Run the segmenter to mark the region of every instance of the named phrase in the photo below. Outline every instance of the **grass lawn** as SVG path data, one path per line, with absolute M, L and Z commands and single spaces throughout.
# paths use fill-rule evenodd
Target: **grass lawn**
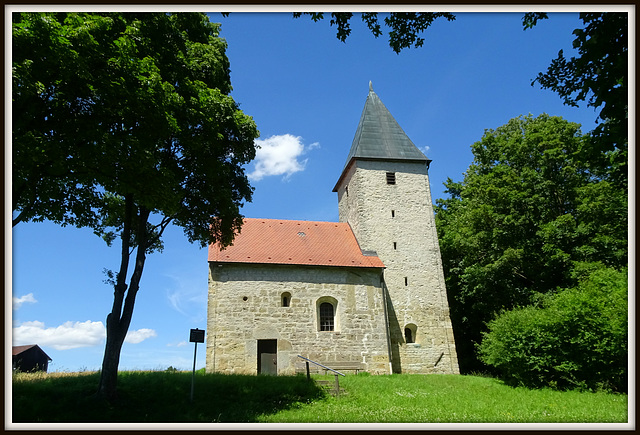
M 531 390 L 524 388 L 512 388 L 495 379 L 475 376 L 437 375 L 413 375 L 363 376 L 340 377 L 340 385 L 345 388 L 347 394 L 342 397 L 319 401 L 281 411 L 275 414 L 261 416 L 259 421 L 278 422 L 355 422 L 440 423 L 599 423 L 627 422 L 627 396 L 602 393 L 561 392 L 549 390 Z
M 190 403 L 191 372 L 159 372 L 122 372 L 119 377 L 119 400 L 113 405 L 91 397 L 97 387 L 99 375 L 95 373 L 18 374 L 13 376 L 13 422 L 146 422 L 151 423 L 172 422 L 372 423 L 626 423 L 628 419 L 628 396 L 622 394 L 563 392 L 509 387 L 494 379 L 474 376 L 448 375 L 399 375 L 371 376 L 365 373 L 340 378 L 340 385 L 345 391 L 338 399 L 328 394 L 314 382 L 308 383 L 305 376 L 253 376 L 197 373 L 194 400 Z M 333 381 L 333 376 L 316 375 L 313 379 Z

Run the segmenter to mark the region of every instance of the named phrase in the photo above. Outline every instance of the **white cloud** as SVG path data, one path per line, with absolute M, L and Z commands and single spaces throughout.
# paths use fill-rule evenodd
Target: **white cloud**
M 87 347 L 99 345 L 105 339 L 105 328 L 102 322 L 94 322 L 90 321 L 82 322 L 73 322 L 69 321 L 59 326 L 46 328 L 44 323 L 39 321 L 23 322 L 20 326 L 13 328 L 13 338 L 14 344 L 35 344 L 53 347 L 55 350 L 64 350 L 82 347 Z
M 301 141 L 301 137 L 288 134 L 282 135 L 275 135 L 265 139 L 257 139 L 255 142 L 258 147 L 256 151 L 255 168 L 247 177 L 254 181 L 258 181 L 267 176 L 280 175 L 284 175 L 285 179 L 297 172 L 304 170 L 306 164 L 308 159 L 300 160 L 300 158 L 305 152 L 310 150 L 319 146 L 318 142 L 305 147 Z
M 146 328 L 144 328 L 134 331 L 129 331 L 125 338 L 125 342 L 135 344 L 139 343 L 143 341 L 148 338 L 154 337 L 158 336 L 155 330 Z
M 167 292 L 167 297 L 171 306 L 177 311 L 182 314 L 186 315 L 185 311 L 182 308 L 182 300 L 181 295 L 182 295 L 179 291 L 175 291 L 171 293 Z
M 429 150 L 430 150 L 430 147 L 429 146 L 419 147 L 420 151 L 422 151 L 425 155 L 425 156 L 427 155 Z
M 34 297 L 32 292 L 19 298 L 18 298 L 14 296 L 12 299 L 13 310 L 20 308 L 23 303 L 36 303 L 37 301 Z
M 57 350 L 65 350 L 83 347 L 87 347 L 98 346 L 104 342 L 106 335 L 106 330 L 104 324 L 100 322 L 87 321 L 83 322 L 76 322 L 68 321 L 56 327 L 45 327 L 45 323 L 38 321 L 28 321 L 23 323 L 18 326 L 13 328 L 13 345 L 30 344 L 36 344 L 44 346 L 49 346 Z M 129 331 L 125 340 L 129 343 L 139 343 L 146 339 L 157 335 L 154 330 L 144 328 L 134 331 Z
M 172 286 L 166 290 L 166 295 L 170 306 L 179 313 L 195 321 L 200 321 L 201 317 L 206 319 L 207 291 L 205 287 L 204 291 L 201 286 L 201 276 L 198 275 L 196 279 L 165 274 L 167 285 Z
M 183 347 L 188 345 L 187 341 L 180 341 L 182 342 L 175 343 L 171 343 L 167 344 L 167 346 L 172 347 Z

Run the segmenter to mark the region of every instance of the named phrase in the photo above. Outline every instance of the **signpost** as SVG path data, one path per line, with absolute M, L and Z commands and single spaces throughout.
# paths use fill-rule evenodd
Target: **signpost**
M 197 343 L 204 343 L 205 331 L 203 330 L 196 329 L 190 329 L 190 342 L 195 342 L 194 355 L 194 361 L 193 366 L 191 387 L 190 400 L 192 403 L 193 399 L 194 389 L 195 371 L 196 363 L 197 347 Z

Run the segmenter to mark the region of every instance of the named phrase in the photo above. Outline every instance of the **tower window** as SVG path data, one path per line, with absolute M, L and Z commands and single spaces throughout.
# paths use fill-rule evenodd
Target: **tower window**
M 408 286 L 408 277 L 406 277 L 404 278 L 405 284 L 405 286 Z
M 288 292 L 284 292 L 286 293 L 282 293 L 281 298 L 281 306 L 284 307 L 290 307 L 291 301 L 291 294 Z
M 393 219 L 395 216 L 395 210 L 391 210 L 391 215 Z
M 395 172 L 387 172 L 386 175 L 386 180 L 387 184 L 391 185 L 395 185 L 396 183 L 396 179 Z
M 396 250 L 397 248 L 397 242 L 393 242 L 393 249 Z
M 320 331 L 334 331 L 334 308 L 332 304 L 327 302 L 323 302 L 319 307 L 320 321 Z

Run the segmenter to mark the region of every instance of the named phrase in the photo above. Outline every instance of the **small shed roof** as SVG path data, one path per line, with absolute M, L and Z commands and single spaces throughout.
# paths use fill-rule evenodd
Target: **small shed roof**
M 241 231 L 234 239 L 233 245 L 221 250 L 218 244 L 210 245 L 208 258 L 210 262 L 233 263 L 253 263 L 351 267 L 374 268 L 384 268 L 382 261 L 373 253 L 363 253 L 348 223 L 285 220 L 245 218 Z
M 47 360 L 52 360 L 39 346 L 35 344 L 31 344 L 31 345 L 12 346 L 12 356 L 16 356 L 34 347 L 35 347 L 41 352 L 49 359 Z

